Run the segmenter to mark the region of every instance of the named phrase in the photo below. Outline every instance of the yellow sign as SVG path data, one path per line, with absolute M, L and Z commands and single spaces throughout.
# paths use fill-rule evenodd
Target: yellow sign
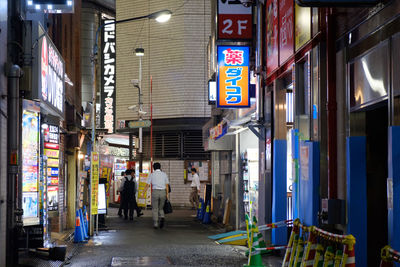
M 296 4 L 295 5 L 295 49 L 296 51 L 311 39 L 311 8 L 305 7 L 301 7 Z
M 145 187 L 147 185 L 148 173 L 140 173 L 139 178 L 138 196 L 138 200 L 137 203 L 139 207 L 146 207 L 147 203 L 149 203 L 151 196 L 151 191 L 150 186 L 147 191 L 147 192 L 144 192 Z
M 59 150 L 48 149 L 44 149 L 44 153 L 47 157 L 52 158 L 59 158 Z
M 59 167 L 59 159 L 48 158 L 47 161 L 47 166 L 50 167 Z
M 91 159 L 91 186 L 92 190 L 91 201 L 91 214 L 94 215 L 98 213 L 98 194 L 99 174 L 99 156 L 98 152 L 92 152 Z

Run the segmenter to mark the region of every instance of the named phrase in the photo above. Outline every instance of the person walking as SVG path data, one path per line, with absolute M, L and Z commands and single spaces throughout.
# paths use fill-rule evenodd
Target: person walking
M 120 197 L 120 206 L 118 212 L 118 216 L 120 217 L 124 216 L 122 215 L 123 207 L 123 200 L 122 191 L 119 190 L 120 188 L 119 186 L 118 193 L 119 191 Z M 123 176 L 122 180 L 123 178 L 124 180 L 125 175 L 125 172 L 121 172 L 121 176 Z M 121 182 L 122 184 L 122 181 Z
M 150 174 L 146 185 L 142 194 L 147 191 L 150 185 L 152 186 L 152 193 L 151 197 L 152 203 L 153 225 L 156 230 L 158 227 L 163 228 L 165 220 L 164 215 L 164 210 L 163 210 L 166 199 L 168 199 L 169 195 L 168 189 L 169 185 L 169 180 L 167 174 L 161 171 L 161 164 L 157 162 L 153 164 L 154 172 Z
M 199 195 L 198 195 L 200 192 L 200 179 L 195 168 L 191 168 L 192 180 L 191 186 L 192 190 L 190 196 L 190 201 L 192 205 L 192 209 L 197 209 L 199 206 Z
M 136 186 L 135 179 L 136 178 L 132 177 L 132 171 L 134 175 L 134 171 L 130 169 L 129 169 L 125 171 L 125 176 L 122 181 L 119 188 L 119 191 L 122 192 L 121 195 L 122 204 L 124 211 L 124 219 L 127 220 L 128 218 L 128 210 L 129 212 L 129 216 L 130 220 L 133 220 L 133 214 L 135 206 L 135 200 Z

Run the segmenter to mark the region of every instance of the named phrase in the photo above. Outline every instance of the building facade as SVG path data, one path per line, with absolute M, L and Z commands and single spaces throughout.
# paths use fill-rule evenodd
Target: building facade
M 151 171 L 151 162 L 160 161 L 164 170 L 170 175 L 172 189 L 171 198 L 173 205 L 189 205 L 190 184 L 187 169 L 191 166 L 195 166 L 202 171 L 202 184 L 211 181 L 208 168 L 210 155 L 202 149 L 202 126 L 210 116 L 210 109 L 208 105 L 206 92 L 207 84 L 207 60 L 204 56 L 207 50 L 207 45 L 210 33 L 210 1 L 148 1 L 150 2 L 118 0 L 116 4 L 116 21 L 147 15 L 165 9 L 172 11 L 172 17 L 168 22 L 161 24 L 152 19 L 146 19 L 117 24 L 116 31 L 117 38 L 116 43 L 117 50 L 116 65 L 116 120 L 118 126 L 122 125 L 118 132 L 136 137 L 135 142 L 139 147 L 139 129 L 129 129 L 129 122 L 133 123 L 139 119 L 146 120 L 151 120 L 152 127 L 143 128 L 142 149 L 137 149 L 136 157 L 131 159 L 142 163 L 144 173 Z M 136 48 L 144 48 L 144 56 L 140 58 L 134 54 Z M 140 79 L 139 85 L 140 91 L 130 81 Z
M 380 2 L 368 7 L 347 7 L 333 6 L 323 7 L 297 6 L 308 1 L 253 1 L 251 6 L 253 17 L 252 29 L 255 36 L 247 43 L 242 39 L 233 37 L 229 45 L 250 45 L 251 65 L 255 72 L 257 92 L 255 99 L 256 106 L 251 116 L 247 118 L 245 109 L 229 110 L 213 107 L 211 120 L 203 127 L 204 147 L 212 153 L 212 164 L 214 197 L 234 198 L 236 213 L 236 228 L 244 227 L 241 222 L 247 206 L 247 192 L 253 201 L 252 214 L 257 214 L 260 224 L 298 218 L 306 225 L 316 225 L 332 231 L 354 235 L 357 241 L 356 250 L 356 263 L 365 266 L 376 266 L 380 259 L 380 250 L 386 243 L 399 250 L 395 237 L 399 224 L 396 200 L 400 194 L 396 191 L 397 171 L 394 162 L 399 158 L 396 138 L 398 121 L 396 66 L 398 6 L 396 2 Z M 212 1 L 212 30 L 209 58 L 211 69 L 208 77 L 214 81 L 217 70 L 217 48 L 226 44 L 218 31 L 215 21 L 224 21 L 224 17 L 217 13 L 217 5 L 226 1 Z M 273 244 L 285 244 L 287 240 L 287 231 L 278 229 L 264 235 Z M 256 160 L 251 160 L 252 147 L 246 141 L 258 143 Z M 258 172 L 251 173 L 250 165 L 258 163 Z

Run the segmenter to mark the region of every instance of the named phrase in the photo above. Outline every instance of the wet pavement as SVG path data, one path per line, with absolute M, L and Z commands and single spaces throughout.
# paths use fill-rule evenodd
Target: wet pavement
M 234 246 L 224 245 L 219 245 L 210 240 L 207 236 L 220 233 L 225 231 L 214 226 L 203 225 L 194 218 L 195 210 L 176 210 L 166 216 L 166 223 L 164 229 L 153 229 L 152 225 L 151 210 L 144 211 L 144 216 L 139 218 L 135 217 L 134 221 L 124 220 L 116 215 L 118 209 L 111 208 L 106 220 L 107 230 L 101 231 L 86 244 L 82 245 L 75 255 L 63 264 L 63 266 L 183 266 L 241 266 L 248 262 L 244 254 L 244 250 Z M 281 266 L 281 257 L 271 256 L 263 256 L 266 266 Z

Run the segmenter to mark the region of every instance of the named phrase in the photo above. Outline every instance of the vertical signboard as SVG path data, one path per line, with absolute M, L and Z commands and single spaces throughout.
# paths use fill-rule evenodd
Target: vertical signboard
M 243 6 L 239 0 L 218 0 L 218 39 L 252 39 L 252 8 Z
M 269 74 L 278 67 L 279 62 L 278 43 L 279 34 L 278 29 L 279 22 L 278 17 L 278 0 L 268 0 L 266 6 L 266 38 L 267 64 L 266 62 L 267 68 L 267 74 Z
M 151 190 L 149 187 L 148 190 L 146 192 L 144 191 L 145 187 L 147 184 L 147 182 L 149 174 L 147 173 L 140 173 L 139 178 L 138 197 L 138 201 L 137 205 L 140 207 L 146 207 L 147 205 L 151 205 Z
M 59 174 L 59 163 L 60 165 L 59 156 L 60 158 L 59 143 L 60 137 L 59 131 L 59 127 L 55 125 L 42 124 L 44 144 L 44 148 L 43 152 L 47 159 L 47 168 L 46 172 L 47 184 L 47 189 L 48 211 L 54 211 L 58 210 L 58 196 Z
M 294 0 L 279 0 L 279 26 L 280 30 L 279 47 L 280 55 L 279 53 L 280 62 L 281 64 L 285 62 L 293 53 L 294 47 L 294 7 Z
M 298 6 L 300 5 L 295 4 L 295 47 L 296 51 L 301 47 L 308 41 L 311 39 L 311 8 L 303 7 Z
M 91 159 L 91 176 L 92 174 L 91 183 L 92 187 L 91 202 L 91 214 L 94 215 L 98 214 L 98 195 L 99 175 L 99 153 L 97 152 L 92 152 Z
M 115 92 L 116 70 L 116 52 L 115 48 L 116 42 L 116 33 L 115 20 L 111 19 L 102 20 L 102 24 L 107 24 L 103 27 L 102 36 L 102 71 L 101 94 L 100 119 L 101 123 L 101 127 L 107 129 L 108 133 L 113 133 L 115 130 Z
M 217 88 L 217 107 L 230 108 L 244 108 L 250 106 L 249 81 L 249 47 L 245 46 L 218 46 L 218 51 Z
M 24 225 L 30 225 L 39 224 L 39 201 L 38 197 L 39 187 L 39 130 L 40 120 L 39 116 L 40 108 L 39 103 L 27 100 L 23 100 L 22 123 L 22 153 L 21 157 L 22 167 L 22 204 L 24 212 L 23 215 L 23 219 Z
M 64 116 L 64 95 L 65 87 L 64 82 L 65 64 L 63 58 L 49 38 L 45 34 L 39 41 L 39 46 L 38 55 L 39 53 L 38 68 L 39 72 L 38 98 L 54 111 L 56 113 L 62 117 Z

